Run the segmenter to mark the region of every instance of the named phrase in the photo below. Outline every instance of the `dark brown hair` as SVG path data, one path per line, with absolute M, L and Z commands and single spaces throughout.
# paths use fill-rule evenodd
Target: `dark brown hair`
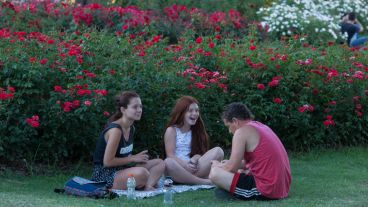
M 191 126 L 192 135 L 191 146 L 191 151 L 189 155 L 191 157 L 196 154 L 198 154 L 202 155 L 208 151 L 209 147 L 208 135 L 205 128 L 203 121 L 200 115 L 199 115 L 198 119 L 195 124 L 196 125 Z M 184 120 L 185 114 L 188 110 L 190 105 L 194 103 L 198 104 L 198 101 L 194 98 L 190 96 L 183 96 L 177 100 L 175 105 L 171 112 L 170 119 L 166 126 L 166 128 L 173 126 L 182 127 L 184 124 Z
M 226 106 L 225 107 L 221 117 L 222 119 L 227 121 L 229 122 L 233 122 L 233 118 L 236 118 L 240 120 L 253 120 L 254 118 L 254 116 L 247 106 L 239 102 L 234 102 Z
M 356 13 L 354 12 L 350 12 L 348 15 L 348 19 L 351 21 L 355 21 L 356 19 Z
M 127 108 L 128 104 L 129 104 L 131 99 L 134 98 L 139 98 L 139 96 L 136 92 L 132 91 L 124 91 L 119 94 L 120 95 L 115 96 L 115 105 L 116 111 L 109 119 L 109 123 L 110 123 L 117 120 L 122 117 L 122 114 L 120 108 L 122 107 Z

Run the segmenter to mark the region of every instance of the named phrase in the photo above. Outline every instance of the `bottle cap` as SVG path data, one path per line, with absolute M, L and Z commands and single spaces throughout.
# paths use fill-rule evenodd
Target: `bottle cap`
M 164 182 L 164 186 L 169 187 L 171 187 L 173 185 L 173 181 L 170 179 L 166 178 Z
M 128 177 L 134 177 L 134 176 L 131 172 L 130 174 L 129 172 Z

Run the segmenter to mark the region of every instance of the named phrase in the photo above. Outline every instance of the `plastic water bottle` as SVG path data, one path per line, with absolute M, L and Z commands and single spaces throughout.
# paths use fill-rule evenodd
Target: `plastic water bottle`
M 133 174 L 129 174 L 128 176 L 129 176 L 127 180 L 127 199 L 132 200 L 136 199 L 135 189 L 136 185 L 136 182 L 134 177 Z
M 163 203 L 166 205 L 170 205 L 173 204 L 173 189 L 172 191 L 173 182 L 171 178 L 171 177 L 167 176 L 164 182 L 164 199 Z
M 159 180 L 157 184 L 158 189 L 159 188 L 163 188 L 164 186 L 165 177 L 166 176 L 162 175 Z

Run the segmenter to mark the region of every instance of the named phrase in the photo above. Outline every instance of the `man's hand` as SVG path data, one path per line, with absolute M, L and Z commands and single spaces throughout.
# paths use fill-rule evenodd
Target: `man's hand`
M 213 160 L 211 161 L 212 163 L 211 167 L 218 167 L 223 168 L 228 160 L 224 160 L 220 162 L 216 160 Z

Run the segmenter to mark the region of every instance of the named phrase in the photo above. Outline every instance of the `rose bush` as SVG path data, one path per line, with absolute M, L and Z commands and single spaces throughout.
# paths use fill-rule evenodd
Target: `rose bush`
M 274 129 L 288 149 L 303 151 L 318 147 L 336 147 L 344 145 L 368 144 L 368 131 L 364 126 L 368 125 L 366 104 L 368 95 L 367 74 L 368 70 L 367 49 L 356 50 L 329 42 L 315 46 L 309 45 L 298 36 L 284 38 L 280 41 L 259 42 L 257 28 L 246 28 L 250 31 L 243 37 L 221 34 L 222 29 L 203 35 L 193 28 L 189 28 L 181 34 L 176 44 L 169 44 L 170 39 L 148 25 L 142 25 L 141 30 L 119 29 L 112 33 L 110 29 L 97 30 L 93 27 L 80 27 L 74 31 L 28 32 L 11 28 L 0 28 L 0 158 L 10 160 L 24 158 L 36 161 L 51 161 L 74 160 L 82 158 L 89 159 L 94 149 L 96 140 L 108 118 L 114 111 L 112 97 L 121 90 L 135 90 L 140 94 L 144 106 L 142 120 L 137 123 L 136 149 L 148 148 L 152 154 L 162 155 L 161 143 L 166 122 L 176 99 L 183 95 L 192 95 L 200 101 L 200 109 L 208 131 L 212 145 L 219 145 L 225 148 L 229 147 L 231 138 L 220 117 L 224 105 L 234 101 L 240 101 L 247 104 L 259 120 L 269 125 Z

